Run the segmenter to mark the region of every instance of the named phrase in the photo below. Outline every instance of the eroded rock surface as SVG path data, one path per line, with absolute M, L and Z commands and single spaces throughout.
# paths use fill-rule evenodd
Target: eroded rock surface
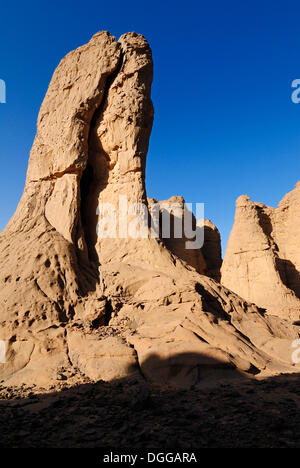
M 254 203 L 246 195 L 242 196 L 237 200 L 235 220 L 228 244 L 222 268 L 222 283 L 246 299 L 266 309 L 270 313 L 296 321 L 300 319 L 300 252 L 299 248 L 300 236 L 300 231 L 298 227 L 300 211 L 300 183 L 298 182 L 294 190 L 287 194 L 279 204 L 277 208 L 272 208 L 259 203 Z
M 202 251 L 204 249 L 197 246 L 196 237 L 194 241 L 196 248 L 187 248 L 187 244 L 193 239 L 189 233 L 188 238 L 185 232 L 185 220 L 186 216 L 189 216 L 191 220 L 191 231 L 196 232 L 197 228 L 197 223 L 193 213 L 186 207 L 185 201 L 182 196 L 173 196 L 167 200 L 159 201 L 152 199 L 148 199 L 149 210 L 153 220 L 157 210 L 159 215 L 157 220 L 158 230 L 158 238 L 162 240 L 167 249 L 177 257 L 184 261 L 188 265 L 192 266 L 199 274 L 207 274 L 208 266 L 205 260 Z
M 133 33 L 124 34 L 118 42 L 107 32 L 100 32 L 86 45 L 70 53 L 62 60 L 54 74 L 39 115 L 36 139 L 31 152 L 25 190 L 15 215 L 0 236 L 0 338 L 7 343 L 6 363 L 0 363 L 0 379 L 9 385 L 33 384 L 47 388 L 63 378 L 72 384 L 84 378 L 111 380 L 133 375 L 163 385 L 188 387 L 205 378 L 207 372 L 240 372 L 246 375 L 291 372 L 296 369 L 291 360 L 291 342 L 299 337 L 298 328 L 276 317 L 264 317 L 263 312 L 212 279 L 196 271 L 214 258 L 213 276 L 217 279 L 220 254 L 216 229 L 210 226 L 212 232 L 199 255 L 200 263 L 192 266 L 159 238 L 123 236 L 118 231 L 118 238 L 105 238 L 95 235 L 100 216 L 99 204 L 112 203 L 116 208 L 116 218 L 121 216 L 120 202 L 148 204 L 145 187 L 146 156 L 153 117 L 151 98 L 152 64 L 151 50 L 143 36 Z M 136 213 L 129 210 L 128 219 L 134 221 Z

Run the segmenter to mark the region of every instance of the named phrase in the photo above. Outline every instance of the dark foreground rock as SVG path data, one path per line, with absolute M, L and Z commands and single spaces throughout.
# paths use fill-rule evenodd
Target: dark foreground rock
M 300 384 L 298 375 L 283 375 L 264 380 L 241 380 L 234 382 L 224 382 L 212 388 L 174 391 L 151 388 L 140 382 L 121 381 L 112 383 L 102 382 L 95 384 L 88 383 L 65 389 L 62 382 L 60 392 L 45 394 L 36 394 L 34 388 L 18 390 L 2 387 L 0 393 L 0 423 L 1 431 L 0 448 L 20 448 L 37 447 L 64 448 L 98 448 L 102 447 L 119 448 L 197 449 L 204 448 L 300 448 Z

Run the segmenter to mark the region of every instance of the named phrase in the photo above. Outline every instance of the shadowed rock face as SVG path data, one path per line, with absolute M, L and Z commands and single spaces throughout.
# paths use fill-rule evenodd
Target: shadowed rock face
M 206 262 L 207 266 L 206 274 L 217 281 L 220 281 L 221 276 L 220 272 L 222 264 L 221 239 L 220 234 L 216 226 L 208 219 L 204 221 L 204 238 L 205 240 L 202 252 Z
M 188 265 L 193 267 L 199 274 L 206 274 L 208 268 L 202 252 L 203 249 L 199 248 L 187 249 L 186 244 L 189 240 L 185 234 L 185 216 L 187 213 L 191 216 L 192 222 L 192 228 L 195 233 L 197 228 L 195 216 L 185 207 L 185 201 L 182 196 L 175 196 L 163 201 L 158 201 L 154 199 L 148 199 L 150 213 L 154 212 L 154 206 L 159 212 L 159 237 L 163 242 L 166 248 L 176 256 L 182 260 Z M 179 227 L 182 236 L 178 237 L 178 232 L 175 236 L 175 229 Z M 165 228 L 166 223 L 164 223 L 165 220 L 169 220 L 170 224 L 169 228 Z M 164 233 L 164 228 L 167 231 Z
M 230 237 L 222 268 L 222 283 L 246 299 L 268 310 L 268 312 L 282 317 L 298 321 L 300 317 L 300 255 L 299 251 L 300 233 L 299 226 L 300 206 L 300 184 L 298 183 L 293 191 L 287 194 L 279 204 L 277 208 L 268 207 L 260 203 L 254 203 L 246 196 L 242 196 L 237 200 L 235 221 Z
M 159 234 L 167 249 L 182 260 L 188 265 L 192 266 L 198 273 L 208 276 L 220 282 L 220 269 L 222 264 L 221 249 L 221 238 L 218 230 L 209 219 L 202 219 L 197 221 L 193 213 L 189 211 L 185 205 L 185 201 L 182 196 L 174 196 L 165 201 L 158 201 L 154 199 L 148 199 L 150 213 L 153 209 L 153 205 L 157 207 L 160 213 Z M 185 217 L 187 214 L 191 217 L 192 223 L 192 232 L 199 231 L 197 238 L 202 239 L 201 229 L 204 229 L 204 245 L 200 248 L 186 248 L 186 244 L 191 239 L 185 235 Z M 162 221 L 164 214 L 170 221 L 170 236 L 164 238 L 162 226 Z M 183 236 L 178 237 L 174 235 L 175 226 L 179 226 Z
M 36 138 L 31 152 L 25 190 L 16 212 L 0 237 L 0 338 L 7 343 L 6 363 L 0 364 L 0 378 L 10 384 L 33 383 L 45 387 L 53 386 L 62 372 L 70 384 L 80 382 L 84 375 L 94 380 L 122 378 L 130 374 L 158 383 L 189 387 L 203 377 L 203 369 L 215 367 L 249 373 L 292 371 L 290 352 L 291 341 L 298 338 L 298 329 L 275 317 L 264 317 L 261 311 L 212 279 L 200 274 L 172 248 L 155 238 L 102 238 L 95 236 L 99 214 L 95 211 L 99 203 L 117 203 L 120 196 L 127 196 L 128 203 L 147 203 L 145 184 L 146 157 L 153 118 L 153 109 L 150 96 L 152 76 L 152 60 L 150 47 L 143 36 L 132 33 L 124 34 L 118 42 L 107 32 L 99 32 L 89 43 L 70 53 L 62 60 L 54 74 L 39 114 Z M 196 260 L 207 264 L 214 257 L 211 246 L 218 243 L 215 234 Z

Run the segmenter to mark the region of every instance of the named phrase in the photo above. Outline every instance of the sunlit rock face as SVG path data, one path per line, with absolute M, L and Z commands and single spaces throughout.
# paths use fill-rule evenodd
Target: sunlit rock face
M 269 313 L 296 321 L 300 320 L 300 231 L 299 227 L 300 205 L 300 183 L 297 183 L 296 187 L 282 199 L 277 208 L 272 208 L 259 203 L 254 203 L 246 196 L 242 196 L 237 200 L 235 221 L 228 244 L 222 268 L 222 283 L 246 299 L 266 309 Z
M 118 41 L 107 32 L 99 32 L 89 43 L 70 53 L 61 61 L 53 76 L 38 117 L 37 133 L 30 156 L 25 190 L 15 214 L 0 236 L 0 340 L 4 341 L 6 349 L 5 362 L 0 362 L 0 379 L 9 385 L 34 384 L 47 388 L 57 384 L 57 379 L 62 373 L 69 384 L 82 382 L 84 378 L 109 380 L 132 377 L 146 380 L 158 384 L 188 388 L 214 373 L 243 373 L 247 375 L 293 371 L 290 354 L 291 342 L 298 337 L 298 328 L 276 317 L 264 317 L 262 311 L 217 282 L 221 257 L 219 237 L 214 226 L 206 223 L 210 231 L 201 251 L 185 253 L 182 243 L 166 242 L 158 236 L 137 237 L 122 235 L 115 238 L 103 238 L 97 234 L 96 228 L 101 220 L 99 205 L 109 203 L 115 207 L 116 218 L 120 217 L 120 200 L 149 207 L 145 187 L 146 157 L 153 118 L 153 109 L 151 101 L 152 59 L 150 47 L 143 36 L 133 33 L 124 34 Z M 128 209 L 128 222 L 135 221 L 135 212 Z

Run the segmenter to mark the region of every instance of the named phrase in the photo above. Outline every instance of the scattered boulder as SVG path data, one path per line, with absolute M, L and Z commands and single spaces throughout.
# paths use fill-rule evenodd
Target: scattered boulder
M 124 343 L 121 338 L 112 336 L 100 340 L 96 335 L 91 335 L 83 333 L 79 330 L 71 329 L 68 334 L 69 357 L 75 369 L 77 369 L 83 374 L 95 381 L 100 380 L 108 381 L 120 379 L 138 374 L 137 360 L 135 351 Z

